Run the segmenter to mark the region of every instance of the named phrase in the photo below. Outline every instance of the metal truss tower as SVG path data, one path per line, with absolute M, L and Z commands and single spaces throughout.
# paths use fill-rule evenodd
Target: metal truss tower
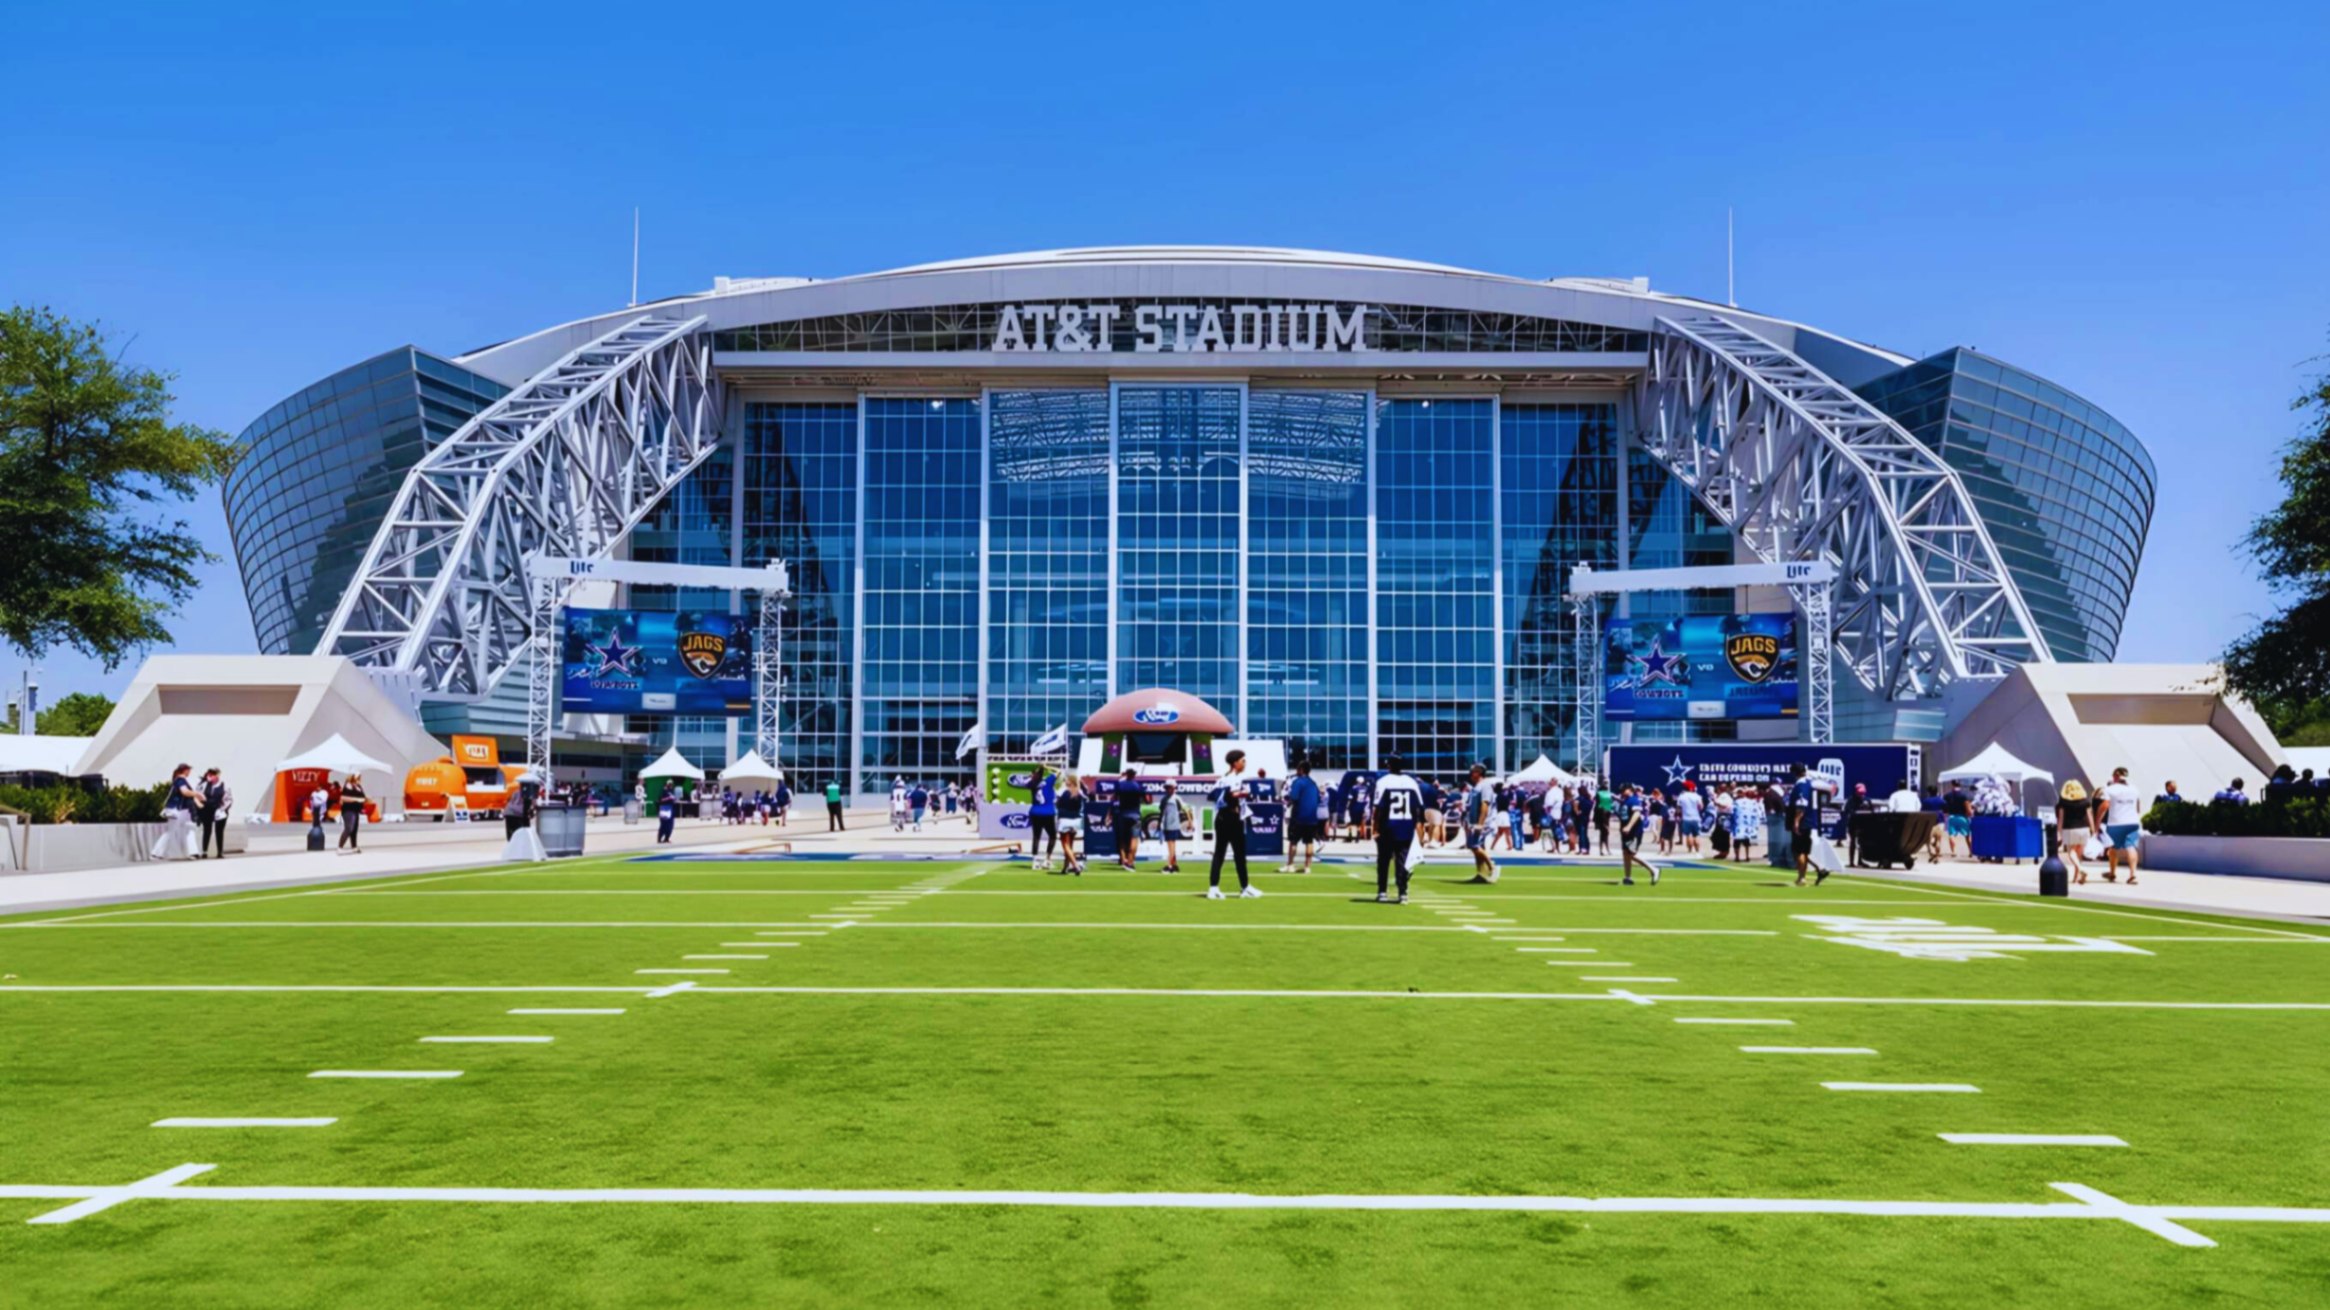
M 316 651 L 348 657 L 381 679 L 405 682 L 425 701 L 482 698 L 525 653 L 536 619 L 536 598 L 529 595 L 525 561 L 533 555 L 604 558 L 678 482 L 715 450 L 721 434 L 724 395 L 712 372 L 705 320 L 649 313 L 575 349 L 464 425 L 411 469 Z
M 1839 570 L 1832 619 L 1837 651 L 1860 684 L 1888 700 L 1932 697 L 1949 681 L 2003 677 L 2022 663 L 2049 661 L 2046 643 L 1956 472 L 1881 412 L 1795 355 L 1711 313 L 1658 319 L 1636 405 L 1641 445 L 1703 502 L 1763 562 L 1826 560 Z

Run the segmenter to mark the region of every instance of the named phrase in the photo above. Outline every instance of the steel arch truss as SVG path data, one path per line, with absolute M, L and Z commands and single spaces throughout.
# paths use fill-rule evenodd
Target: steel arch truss
M 667 492 L 717 448 L 724 400 L 711 366 L 705 319 L 643 315 L 567 355 L 462 426 L 412 468 L 316 652 L 344 656 L 374 672 L 406 674 L 424 699 L 457 700 L 482 697 L 525 652 L 535 612 L 526 577 L 526 559 L 537 554 L 592 558 L 611 552 Z
M 1861 684 L 1889 700 L 1933 696 L 1950 680 L 2002 677 L 2021 664 L 2051 659 L 2041 635 L 1960 478 L 1940 458 L 1866 401 L 1802 360 L 1716 315 L 1660 318 L 1653 333 L 1649 364 L 1635 395 L 1641 442 L 1763 561 L 1829 559 L 1839 570 L 1832 618 L 1836 649 Z

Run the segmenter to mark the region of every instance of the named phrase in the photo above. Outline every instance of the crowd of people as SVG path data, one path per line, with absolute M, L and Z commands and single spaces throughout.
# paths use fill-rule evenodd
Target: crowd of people
M 971 784 L 952 781 L 933 783 L 922 781 L 909 782 L 902 774 L 894 777 L 889 798 L 891 827 L 896 832 L 921 832 L 926 821 L 937 821 L 943 817 L 960 815 L 974 827 L 977 821 L 977 788 Z

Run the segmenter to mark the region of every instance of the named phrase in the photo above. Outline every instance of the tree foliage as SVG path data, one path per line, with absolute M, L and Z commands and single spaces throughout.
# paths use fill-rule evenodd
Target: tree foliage
M 36 720 L 36 730 L 40 735 L 84 737 L 96 735 L 114 707 L 114 701 L 100 694 L 77 692 L 66 695 L 54 703 L 39 710 Z
M 123 363 L 111 352 L 102 330 L 43 309 L 18 306 L 0 314 L 0 555 L 0 637 L 30 655 L 66 645 L 113 665 L 144 646 L 170 638 L 163 620 L 194 591 L 197 567 L 213 558 L 163 508 L 217 482 L 231 465 L 233 444 L 224 433 L 171 421 L 173 375 Z
M 2284 447 L 2279 471 L 2286 495 L 2277 507 L 2255 521 L 2244 544 L 2275 594 L 2288 598 L 2284 608 L 2232 644 L 2223 655 L 2228 684 L 2260 705 L 2276 732 L 2300 733 L 2318 725 L 2330 703 L 2330 374 L 2323 374 L 2292 405 L 2306 417 L 2306 430 Z

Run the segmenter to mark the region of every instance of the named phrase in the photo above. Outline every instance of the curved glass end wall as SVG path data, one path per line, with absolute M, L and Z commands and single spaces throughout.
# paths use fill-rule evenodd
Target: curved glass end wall
M 1963 478 L 2057 661 L 2108 662 L 2114 655 L 2156 499 L 2156 467 L 2142 444 L 2115 418 L 2050 382 L 1978 352 L 1956 347 L 1861 385 L 1859 393 L 1945 459 Z
M 500 384 L 407 346 L 333 374 L 279 403 L 242 432 L 237 463 L 222 487 L 222 497 L 260 650 L 270 654 L 308 654 L 320 639 L 407 472 L 422 454 L 508 390 Z

